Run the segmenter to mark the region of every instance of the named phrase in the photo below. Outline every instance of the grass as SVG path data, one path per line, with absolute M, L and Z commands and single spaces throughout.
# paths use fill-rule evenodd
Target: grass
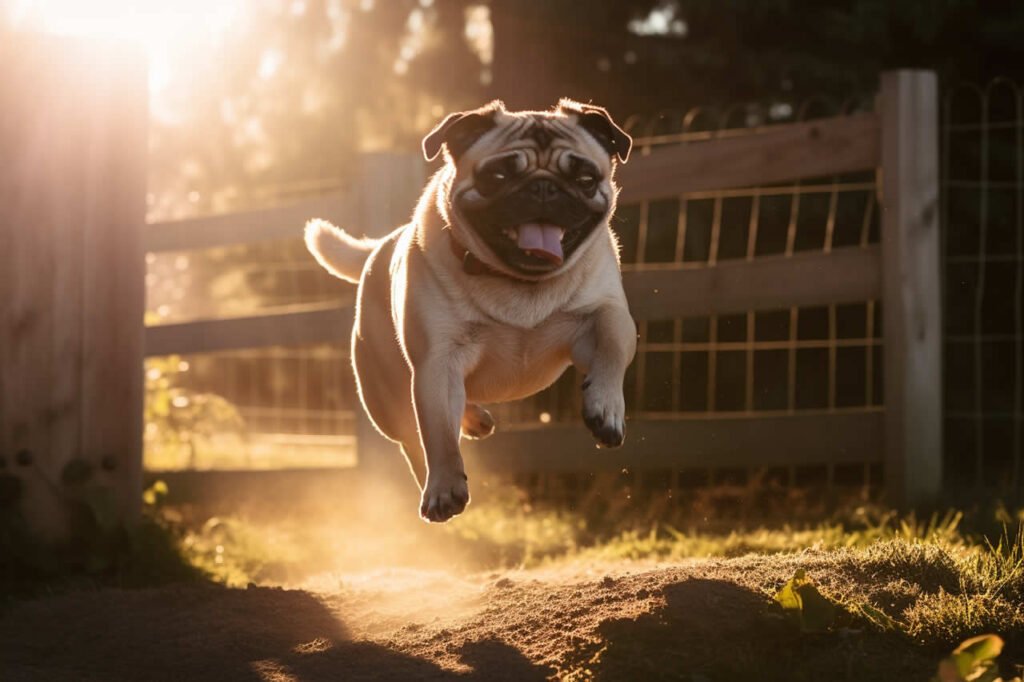
M 163 505 L 165 491 L 156 486 L 148 491 L 146 520 L 131 536 L 123 534 L 101 570 L 90 570 L 88 562 L 73 567 L 74 578 L 51 570 L 41 577 L 68 590 L 84 587 L 154 585 L 183 580 L 207 580 L 236 588 L 251 585 L 297 585 L 323 574 L 344 574 L 402 566 L 441 568 L 477 575 L 521 569 L 584 574 L 685 567 L 708 580 L 723 580 L 781 611 L 803 603 L 817 615 L 797 617 L 799 628 L 809 640 L 800 647 L 813 649 L 816 636 L 832 642 L 814 656 L 827 657 L 849 648 L 849 642 L 867 638 L 878 651 L 912 651 L 930 667 L 967 638 L 992 632 L 1004 638 L 1003 665 L 1024 663 L 1024 514 L 1001 507 L 906 517 L 873 505 L 853 506 L 823 518 L 818 508 L 759 517 L 758 513 L 706 516 L 698 504 L 666 506 L 653 496 L 642 504 L 621 505 L 612 497 L 575 506 L 536 503 L 507 492 L 476 500 L 467 513 L 445 526 L 427 526 L 416 519 L 404 495 L 393 510 L 383 498 L 376 507 L 353 499 L 346 505 L 333 498 L 289 518 L 256 502 L 257 515 L 243 512 L 211 517 L 195 507 Z M 650 672 L 659 670 L 674 636 L 660 618 L 650 623 L 651 638 L 641 652 L 627 646 L 635 631 L 631 621 L 607 626 L 622 640 L 603 654 L 606 665 L 636 665 L 637 656 L 650 658 Z M 778 613 L 770 611 L 751 631 L 776 632 Z M 755 663 L 764 659 L 763 642 L 752 644 L 746 656 Z M 788 634 L 779 639 L 789 648 Z
M 432 547 L 447 560 L 472 555 L 468 570 L 556 568 L 574 565 L 669 564 L 698 559 L 726 559 L 751 555 L 800 556 L 807 553 L 826 558 L 843 576 L 853 576 L 852 587 L 831 591 L 831 598 L 859 623 L 888 628 L 919 641 L 951 643 L 982 632 L 998 632 L 1008 637 L 1013 647 L 1024 643 L 1024 518 L 1000 508 L 988 514 L 951 511 L 921 519 L 871 507 L 858 507 L 824 522 L 801 524 L 785 523 L 721 530 L 692 527 L 681 529 L 662 521 L 639 527 L 643 514 L 595 527 L 581 513 L 505 499 L 474 505 L 464 517 L 440 529 L 414 528 L 413 533 L 429 530 Z M 192 564 L 231 585 L 301 580 L 305 575 L 338 568 L 338 545 L 323 539 L 334 527 L 284 522 L 258 525 L 237 517 L 212 519 L 184 534 L 182 547 Z M 387 541 L 407 545 L 416 556 L 416 544 L 396 529 Z M 355 554 L 374 548 L 356 547 L 361 539 L 348 535 L 339 542 Z M 1002 528 L 994 538 L 968 528 Z M 775 586 L 761 586 L 762 591 L 774 594 Z

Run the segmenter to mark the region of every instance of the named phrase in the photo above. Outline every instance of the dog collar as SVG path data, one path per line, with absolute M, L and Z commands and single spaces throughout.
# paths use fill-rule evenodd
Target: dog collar
M 491 275 L 522 283 L 533 284 L 537 281 L 521 278 L 509 274 L 496 269 L 483 262 L 469 251 L 455 236 L 449 227 L 448 232 L 450 237 L 449 242 L 453 255 L 461 262 L 464 273 L 471 276 Z
M 506 275 L 492 268 L 472 254 L 462 243 L 458 241 L 453 232 L 449 231 L 450 239 L 449 241 L 452 252 L 455 256 L 462 264 L 463 272 L 468 275 L 475 276 L 487 274 L 506 276 Z
M 455 237 L 453 232 L 449 230 L 450 239 L 449 241 L 452 252 L 462 264 L 463 273 L 471 276 L 490 275 L 504 278 L 517 282 L 533 284 L 535 280 L 520 278 L 498 270 L 483 262 L 473 254 Z

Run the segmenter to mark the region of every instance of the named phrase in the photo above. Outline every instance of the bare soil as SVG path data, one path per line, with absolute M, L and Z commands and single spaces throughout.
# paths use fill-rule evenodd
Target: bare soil
M 872 574 L 840 553 L 808 551 L 796 555 L 691 561 L 670 566 L 571 566 L 558 569 L 453 576 L 435 571 L 401 570 L 318 578 L 295 590 L 252 586 L 241 590 L 209 585 L 176 586 L 156 589 L 79 591 L 17 603 L 0 616 L 0 679 L 10 682 L 25 680 L 242 680 L 282 682 L 332 680 L 538 680 L 554 678 L 613 680 L 927 680 L 946 646 L 917 644 L 906 635 L 864 627 L 838 627 L 824 634 L 801 634 L 777 609 L 770 595 L 802 566 L 826 594 L 838 599 L 884 597 L 894 576 Z M 905 595 L 938 591 L 949 576 L 925 576 L 899 593 Z

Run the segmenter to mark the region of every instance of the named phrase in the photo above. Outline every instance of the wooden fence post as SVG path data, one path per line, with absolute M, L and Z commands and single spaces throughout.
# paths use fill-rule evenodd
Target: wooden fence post
M 926 71 L 900 70 L 881 74 L 881 200 L 882 210 L 884 375 L 885 437 L 885 485 L 892 502 L 904 508 L 936 503 L 942 485 L 942 388 L 939 202 L 938 90 L 936 73 Z
M 35 533 L 46 542 L 68 538 L 70 500 L 85 501 L 105 523 L 130 522 L 139 512 L 141 487 L 144 266 L 141 237 L 145 217 L 147 102 L 145 61 L 140 51 L 108 44 L 21 34 L 5 34 L 0 45 L 0 146 L 5 160 L 0 168 L 0 456 L 6 491 L 17 487 L 21 512 Z
M 375 237 L 384 236 L 410 220 L 427 178 L 427 168 L 421 154 L 378 152 L 363 154 L 359 156 L 356 197 L 359 215 L 349 218 L 354 222 L 343 224 L 345 228 L 355 233 Z

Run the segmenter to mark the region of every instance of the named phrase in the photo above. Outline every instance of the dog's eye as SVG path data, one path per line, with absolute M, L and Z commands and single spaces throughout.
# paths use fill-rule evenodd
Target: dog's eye
M 492 164 L 478 171 L 478 179 L 482 179 L 486 182 L 495 184 L 505 182 L 512 174 L 508 163 L 500 163 L 498 164 Z
M 475 181 L 477 189 L 484 195 L 492 194 L 500 190 L 502 187 L 514 174 L 510 172 L 509 163 L 500 163 L 496 164 L 492 164 L 477 171 Z
M 592 191 L 596 185 L 597 181 L 594 175 L 588 173 L 584 173 L 576 177 L 576 182 L 579 187 L 585 191 Z

